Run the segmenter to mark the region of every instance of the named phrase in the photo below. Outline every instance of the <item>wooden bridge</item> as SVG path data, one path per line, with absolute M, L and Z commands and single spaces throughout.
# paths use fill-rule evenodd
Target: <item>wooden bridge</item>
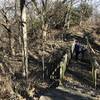
M 52 80 L 57 81 L 55 80 L 62 82 L 64 80 L 65 72 L 67 71 L 68 67 L 73 55 L 75 44 L 75 40 L 73 40 L 70 46 L 67 50 L 65 54 L 63 56 L 61 60 L 57 66 L 52 66 L 49 70 L 48 72 L 46 69 L 47 73 L 48 74 L 44 74 L 50 78 L 50 80 Z M 87 48 L 88 56 L 89 56 L 89 60 L 91 68 L 92 74 L 91 73 L 92 80 L 94 84 L 94 85 L 96 89 L 97 83 L 97 74 L 99 74 L 100 72 L 100 66 L 96 59 L 95 58 L 95 52 L 89 42 L 88 38 L 86 37 L 85 39 Z M 51 73 L 50 71 L 51 69 Z

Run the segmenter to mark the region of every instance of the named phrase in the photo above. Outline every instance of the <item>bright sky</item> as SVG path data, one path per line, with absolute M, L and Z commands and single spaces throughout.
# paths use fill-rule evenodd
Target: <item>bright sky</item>
M 91 2 L 94 7 L 99 6 L 97 7 L 100 12 L 100 0 L 89 0 L 90 4 Z M 15 0 L 0 0 L 0 6 L 2 6 L 4 2 L 5 1 L 7 1 L 14 2 Z M 57 1 L 55 0 L 49 0 L 52 1 Z M 58 1 L 63 1 L 61 0 L 60 0 Z M 40 1 L 41 0 L 39 0 L 39 1 Z

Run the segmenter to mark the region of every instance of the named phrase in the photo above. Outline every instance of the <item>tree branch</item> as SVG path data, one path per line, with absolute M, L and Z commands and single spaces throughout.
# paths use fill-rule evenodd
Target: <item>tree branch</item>
M 36 9 L 38 14 L 40 14 L 40 11 L 37 5 L 36 0 L 32 0 L 33 3 Z

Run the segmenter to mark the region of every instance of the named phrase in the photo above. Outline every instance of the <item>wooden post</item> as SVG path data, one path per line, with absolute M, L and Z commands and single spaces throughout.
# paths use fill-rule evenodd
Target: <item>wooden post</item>
M 95 79 L 95 83 L 94 81 L 95 85 L 95 89 L 96 89 L 97 83 L 97 69 L 95 69 L 94 73 Z
M 65 72 L 66 71 L 66 67 L 68 63 L 68 54 L 65 54 L 61 62 L 60 63 L 60 77 L 61 81 L 63 81 Z

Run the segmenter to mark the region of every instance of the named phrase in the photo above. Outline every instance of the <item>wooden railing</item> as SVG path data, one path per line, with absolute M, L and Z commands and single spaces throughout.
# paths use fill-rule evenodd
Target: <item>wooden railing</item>
M 59 78 L 61 81 L 64 79 L 65 72 L 68 67 L 67 67 L 70 61 L 74 50 L 75 44 L 75 40 L 74 40 L 71 45 L 70 45 L 66 51 L 65 55 L 64 55 L 59 63 L 50 76 L 51 79 L 56 79 L 55 73 L 58 71 L 58 73 L 60 75 Z M 57 70 L 61 70 L 59 71 Z
M 96 53 L 89 42 L 88 38 L 86 36 L 87 46 L 89 48 L 87 48 L 89 55 L 90 61 L 92 68 L 92 76 L 95 88 L 96 90 L 97 82 L 97 74 L 99 74 L 100 72 L 100 66 L 98 62 L 95 58 L 95 55 Z
M 67 51 L 65 55 L 63 57 L 62 61 L 60 63 L 60 80 L 63 80 L 64 78 L 65 72 L 68 67 L 69 64 L 73 53 L 74 51 L 75 44 L 75 40 L 74 40 L 70 47 Z
M 62 81 L 64 78 L 65 72 L 68 67 L 68 65 L 72 57 L 74 51 L 75 45 L 75 40 L 74 40 L 71 45 L 70 48 L 67 49 L 66 53 L 61 60 L 59 64 L 52 73 L 51 76 L 51 77 L 55 79 L 55 75 L 54 75 L 58 68 L 60 71 L 59 70 L 60 74 L 60 80 Z M 95 52 L 90 43 L 89 42 L 88 38 L 86 36 L 87 48 L 88 53 L 90 61 L 90 62 L 92 69 L 92 77 L 95 88 L 96 88 L 97 84 L 97 74 L 100 73 L 100 66 L 96 59 L 95 58 Z

